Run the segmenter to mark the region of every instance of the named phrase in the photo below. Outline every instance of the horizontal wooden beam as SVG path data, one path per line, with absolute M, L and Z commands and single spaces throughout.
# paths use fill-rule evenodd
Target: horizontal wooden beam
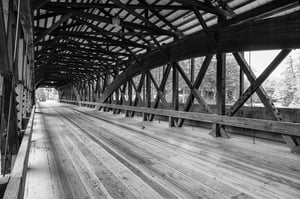
M 96 36 L 100 34 L 100 35 L 117 36 L 138 36 L 145 37 L 150 35 L 150 34 L 146 32 L 147 33 L 141 32 L 134 32 L 130 31 L 126 32 L 119 32 L 101 31 L 88 32 L 78 31 L 56 31 L 56 32 L 59 36 L 59 34 L 70 35 L 68 34 L 77 35 L 83 35 L 92 36 Z M 152 34 L 157 35 L 162 35 L 164 34 L 154 33 Z
M 116 8 L 120 8 L 118 5 L 110 3 L 72 3 L 60 2 L 56 2 L 54 3 L 48 3 L 48 5 L 55 6 L 64 7 L 68 8 L 69 7 L 80 9 L 97 8 L 109 8 L 111 9 Z M 188 6 L 176 5 L 153 5 L 133 4 L 129 4 L 131 5 L 126 5 L 128 8 L 133 9 L 137 9 L 156 10 L 189 10 L 192 8 Z
M 183 4 L 184 5 L 190 6 L 192 7 L 196 7 L 196 8 L 213 14 L 220 15 L 222 14 L 219 10 L 205 3 L 194 0 L 173 0 L 175 1 Z
M 81 101 L 80 104 L 85 104 L 116 109 L 132 111 L 143 113 L 151 114 L 170 117 L 185 119 L 189 120 L 205 122 L 210 123 L 215 123 L 223 125 L 251 129 L 270 132 L 280 134 L 291 135 L 296 136 L 300 136 L 300 123 L 285 122 L 279 121 L 267 120 L 248 118 L 227 116 L 214 114 L 199 113 L 193 112 L 177 111 L 165 109 L 159 109 L 121 105 L 102 103 Z M 62 102 L 75 102 L 68 100 L 59 100 Z

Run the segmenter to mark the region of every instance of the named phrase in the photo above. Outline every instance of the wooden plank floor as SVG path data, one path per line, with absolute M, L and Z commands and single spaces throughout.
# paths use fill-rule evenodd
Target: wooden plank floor
M 273 198 L 296 199 L 300 198 L 300 156 L 290 153 L 285 145 L 257 140 L 254 145 L 251 138 L 239 137 L 234 137 L 230 139 L 214 138 L 208 135 L 208 129 L 186 127 L 178 129 L 174 128 L 168 128 L 167 122 L 142 122 L 140 118 L 126 118 L 122 115 L 99 112 L 91 109 L 53 102 L 41 102 L 37 108 L 33 133 L 33 141 L 29 159 L 29 170 L 27 176 L 25 192 L 25 198 L 126 198 L 147 198 L 151 199 L 162 198 L 232 198 L 236 199 L 247 198 Z

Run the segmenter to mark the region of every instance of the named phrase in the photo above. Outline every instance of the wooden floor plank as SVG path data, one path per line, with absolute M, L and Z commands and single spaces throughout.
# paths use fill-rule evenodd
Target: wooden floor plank
M 60 197 L 49 194 L 55 198 L 292 198 L 300 198 L 300 156 L 290 153 L 285 147 L 278 143 L 269 142 L 257 139 L 256 144 L 252 144 L 252 139 L 234 135 L 231 139 L 212 138 L 206 129 L 186 127 L 180 128 L 168 128 L 167 122 L 146 122 L 139 118 L 126 118 L 122 115 L 118 115 L 70 105 L 51 102 L 40 103 L 40 118 L 37 122 L 36 127 L 45 124 L 44 133 L 49 136 L 43 152 L 39 156 L 35 154 L 39 147 L 33 147 L 31 166 L 38 161 L 43 162 L 40 169 L 44 174 L 35 175 L 28 173 L 29 178 L 26 193 L 33 193 L 33 188 L 37 186 L 33 181 L 41 176 L 55 180 L 48 180 L 44 187 L 55 184 L 54 189 Z M 47 170 L 47 161 L 52 166 Z M 46 157 L 51 157 L 48 161 Z
M 251 186 L 256 186 L 256 184 L 260 184 L 265 188 L 263 189 L 268 189 L 269 187 L 269 186 L 264 184 L 268 183 L 269 185 L 270 179 L 266 179 L 263 177 L 260 176 L 264 174 L 263 173 L 259 173 L 256 175 L 254 174 L 258 173 L 251 167 L 249 169 L 247 165 L 240 166 L 240 170 L 238 166 L 239 166 L 238 162 L 234 162 L 236 163 L 230 168 L 230 164 L 228 163 L 227 165 L 227 169 L 230 171 L 234 171 L 235 174 L 241 173 L 242 174 L 241 179 L 248 180 L 247 179 L 243 179 L 248 176 L 250 181 L 252 180 L 254 185 Z M 270 176 L 268 177 L 272 178 L 272 181 L 280 180 L 282 178 L 278 177 L 277 179 L 269 174 Z M 282 189 L 284 189 L 285 185 L 283 184 L 276 184 L 276 182 L 271 182 L 277 185 L 276 187 L 282 186 Z M 213 162 L 213 165 L 209 166 L 211 167 L 219 162 Z M 299 184 L 295 183 L 297 188 L 299 188 Z M 154 145 L 153 143 L 149 145 L 148 148 Z M 159 146 L 156 147 L 151 150 L 156 150 Z M 293 189 L 291 189 L 291 194 L 293 194 Z M 276 197 L 271 195 L 273 194 L 270 194 L 270 197 Z M 142 139 L 139 143 L 140 144 L 142 143 Z M 223 160 L 223 162 L 227 161 L 228 162 L 228 160 Z M 287 181 L 289 180 L 285 179 L 283 180 L 289 182 Z M 256 179 L 256 181 L 253 181 L 253 179 Z M 279 194 L 279 191 L 277 191 L 277 194 Z M 247 169 L 248 168 L 248 171 L 246 171 Z M 208 161 L 210 160 L 205 160 Z
M 40 199 L 44 198 L 47 199 L 54 199 L 65 198 L 64 192 L 62 189 L 62 185 L 61 180 L 59 176 L 57 166 L 54 160 L 54 156 L 49 138 L 45 132 L 45 128 L 42 122 L 41 114 L 37 113 L 35 115 L 33 131 L 31 147 L 28 164 L 28 168 L 26 180 L 24 198 L 29 199 L 35 198 Z

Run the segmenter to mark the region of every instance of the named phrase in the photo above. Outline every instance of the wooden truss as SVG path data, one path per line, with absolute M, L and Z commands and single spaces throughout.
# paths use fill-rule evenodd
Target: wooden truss
M 35 96 L 34 95 L 34 69 L 33 65 L 34 61 L 33 52 L 33 36 L 31 20 L 31 15 L 28 14 L 29 6 L 25 1 L 16 4 L 14 1 L 1 1 L 0 4 L 0 72 L 0 128 L 1 161 L 2 175 L 10 172 L 14 163 L 15 157 L 18 151 L 31 111 Z
M 212 125 L 211 135 L 218 137 L 229 137 L 226 131 L 226 123 L 214 117 L 236 120 L 238 127 L 243 119 L 236 119 L 235 115 L 249 98 L 256 92 L 273 120 L 282 123 L 282 117 L 276 107 L 270 101 L 261 85 L 292 49 L 300 47 L 300 13 L 291 11 L 300 4 L 298 0 L 274 0 L 242 13 L 237 14 L 236 10 L 244 6 L 248 6 L 248 2 L 231 7 L 224 1 L 214 1 L 178 0 L 165 4 L 158 4 L 154 1 L 139 0 L 136 2 L 111 0 L 100 3 L 70 2 L 64 2 L 44 0 L 35 0 L 32 4 L 35 26 L 34 32 L 35 52 L 35 86 L 52 86 L 58 88 L 61 99 L 72 101 L 79 105 L 94 107 L 108 111 L 112 110 L 116 115 L 124 110 L 127 117 L 131 117 L 141 112 L 144 121 L 153 121 L 158 114 L 151 109 L 162 109 L 173 111 L 168 115 L 170 127 L 182 127 L 187 118 L 180 111 L 190 115 L 194 101 L 200 105 L 203 114 L 208 114 Z M 234 104 L 228 113 L 225 106 L 226 53 L 232 53 L 240 67 L 240 97 Z M 243 56 L 243 51 L 262 50 L 272 49 L 281 49 L 281 51 L 260 76 L 256 77 Z M 199 90 L 212 59 L 215 54 L 217 62 L 216 87 L 216 112 L 211 108 L 204 99 Z M 192 60 L 191 68 L 192 76 L 188 76 L 178 62 L 185 59 L 193 59 L 201 56 L 205 57 L 198 75 L 194 74 L 195 68 Z M 299 147 L 299 134 L 282 133 L 283 139 L 293 151 L 297 151 Z M 179 79 L 183 79 L 190 92 L 185 104 L 179 104 L 179 94 L 178 89 Z M 151 70 L 159 67 L 163 67 L 163 75 L 160 82 L 156 80 Z M 172 84 L 172 100 L 166 98 L 166 88 L 169 80 Z M 244 73 L 251 84 L 249 88 L 244 89 Z M 196 24 L 186 29 L 184 23 L 191 23 Z M 285 10 L 290 14 L 273 15 Z M 176 19 L 190 19 L 180 24 Z M 186 33 L 194 29 L 198 30 L 192 34 Z M 251 120 L 246 126 L 251 127 Z M 144 111 L 139 111 L 142 106 Z M 152 99 L 154 92 L 156 96 Z

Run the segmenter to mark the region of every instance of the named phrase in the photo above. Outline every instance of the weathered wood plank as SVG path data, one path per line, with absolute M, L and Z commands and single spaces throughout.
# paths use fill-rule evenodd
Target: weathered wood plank
M 158 115 L 172 117 L 204 122 L 213 123 L 244 128 L 252 129 L 270 132 L 287 135 L 300 136 L 300 123 L 296 123 L 279 121 L 265 120 L 249 118 L 236 117 L 216 115 L 217 114 L 210 114 L 190 112 L 177 111 L 162 109 L 157 109 L 141 107 L 137 107 L 122 105 L 109 104 L 93 102 L 80 102 L 83 103 L 91 104 L 102 107 L 115 108 L 124 110 L 128 110 L 137 112 Z M 61 100 L 61 102 L 69 102 L 66 100 Z
M 21 145 L 18 152 L 17 158 L 14 165 L 13 169 L 11 173 L 11 177 L 8 184 L 3 198 L 6 199 L 14 199 L 21 198 L 23 197 L 26 178 L 26 173 L 28 164 L 28 160 L 30 148 L 32 132 L 33 124 L 34 121 L 35 105 L 32 109 L 31 115 L 25 132 L 22 141 Z
M 56 199 L 65 198 L 66 196 L 64 193 L 64 187 L 62 186 L 61 179 L 59 175 L 59 171 L 57 166 L 55 163 L 55 159 L 52 146 L 49 137 L 46 132 L 43 122 L 42 114 L 36 113 L 34 120 L 35 121 L 32 134 L 32 142 L 30 150 L 29 158 L 28 163 L 28 170 L 26 174 L 26 181 L 24 195 L 24 199 L 30 199 L 34 198 L 36 199 L 43 198 Z M 37 107 L 37 112 L 39 112 L 38 109 Z
M 169 190 L 178 197 L 189 198 L 197 198 L 201 197 L 214 198 L 293 198 L 299 197 L 300 181 L 298 177 L 300 173 L 297 169 L 300 162 L 299 156 L 292 154 L 282 145 L 258 141 L 254 145 L 250 139 L 232 137 L 230 140 L 214 139 L 207 135 L 208 130 L 200 129 L 193 130 L 186 127 L 180 129 L 168 128 L 167 122 L 143 122 L 137 118 L 125 118 L 121 115 L 99 112 L 92 109 L 66 105 L 62 109 L 58 104 L 54 111 L 67 117 L 76 127 L 76 134 L 82 134 L 80 139 L 85 142 L 89 139 L 84 134 L 91 138 L 112 155 L 138 175 L 146 182 L 146 178 L 140 176 L 147 175 L 156 181 L 156 185 Z M 75 133 L 75 128 L 70 131 Z M 152 183 L 147 180 L 148 185 Z

